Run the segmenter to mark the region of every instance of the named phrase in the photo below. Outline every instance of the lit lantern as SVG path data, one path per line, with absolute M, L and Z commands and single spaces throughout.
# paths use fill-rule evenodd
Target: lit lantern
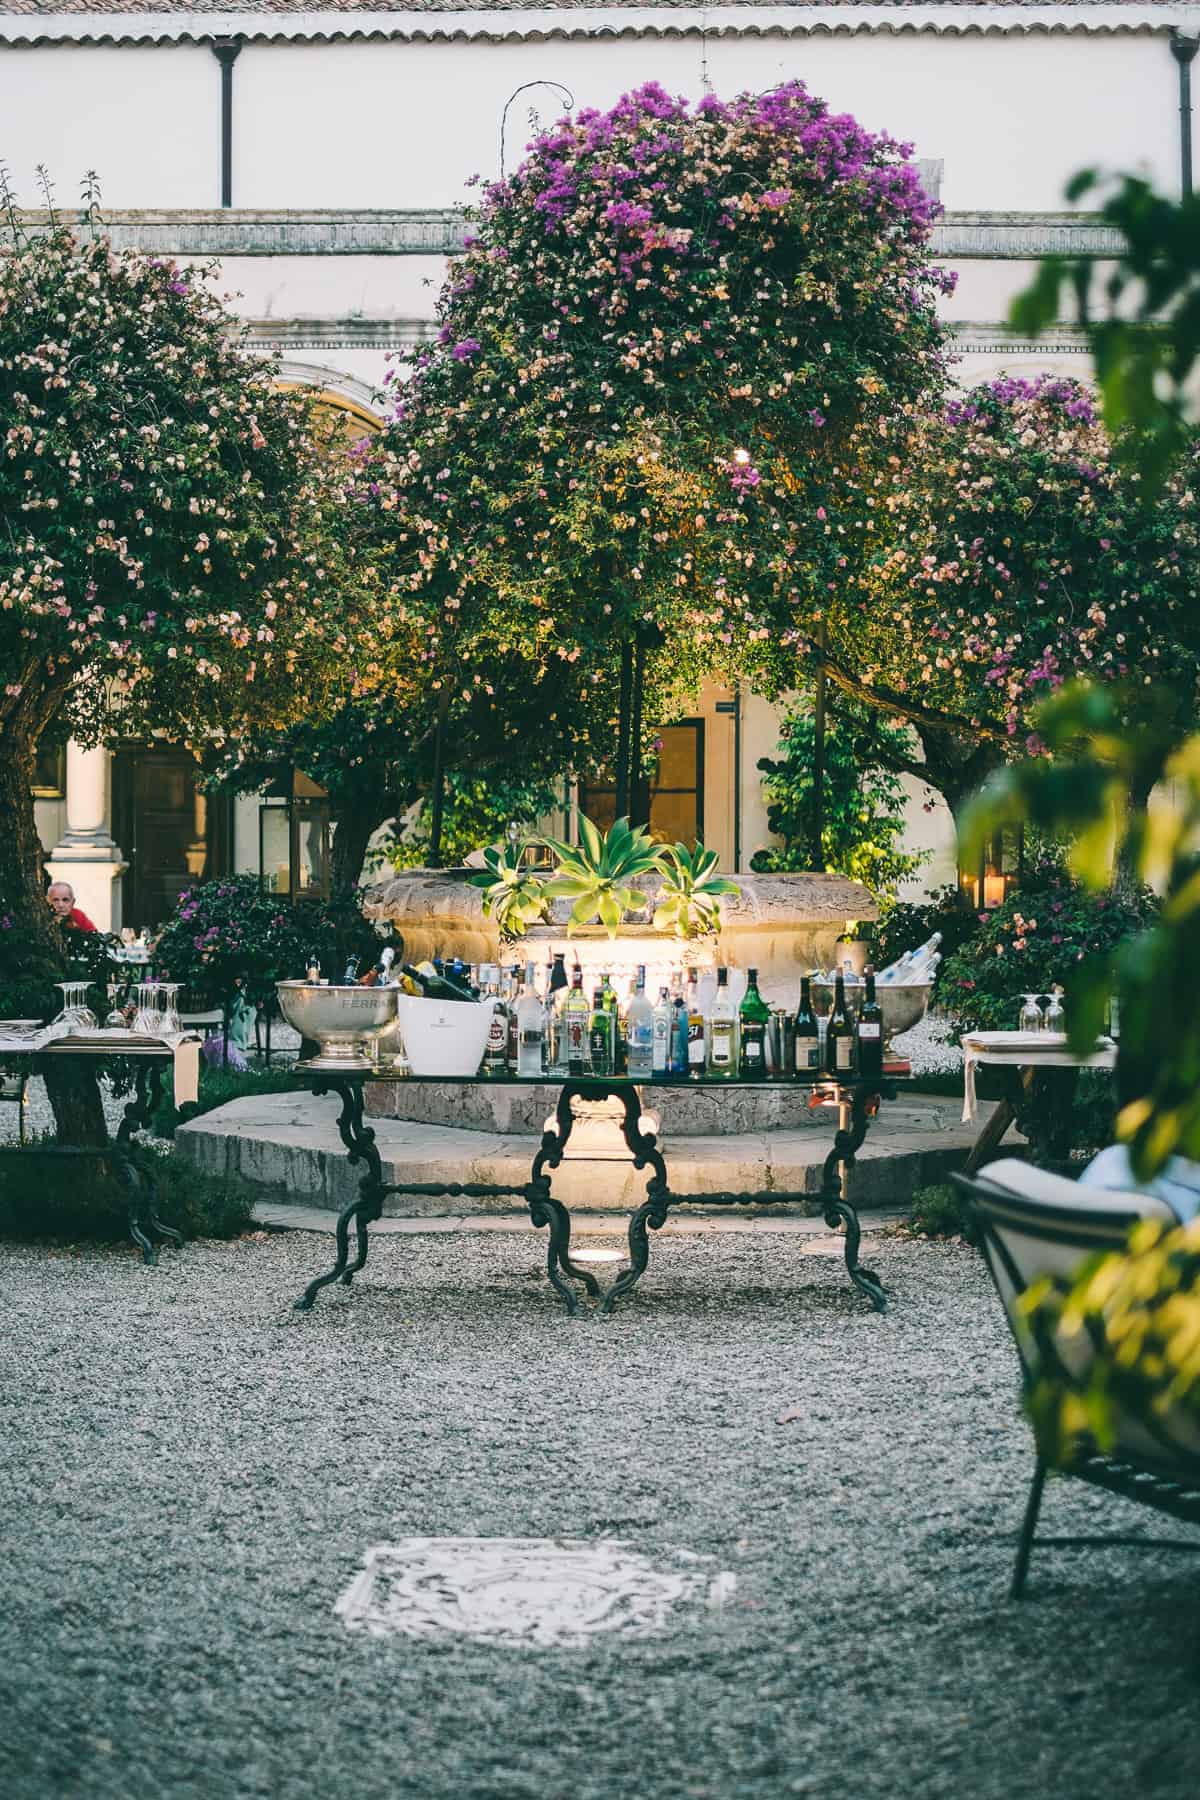
M 331 812 L 328 792 L 297 769 L 289 769 L 265 793 L 259 812 L 260 859 L 260 884 L 264 892 L 273 893 L 294 902 L 303 898 L 328 899 L 331 891 Z

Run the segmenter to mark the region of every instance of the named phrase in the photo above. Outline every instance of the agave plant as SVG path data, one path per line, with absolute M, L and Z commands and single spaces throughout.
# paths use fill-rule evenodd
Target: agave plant
M 482 852 L 484 868 L 468 878 L 470 884 L 483 890 L 482 908 L 485 914 L 495 919 L 502 938 L 513 939 L 523 936 L 529 925 L 541 920 L 545 914 L 547 889 L 544 879 L 524 865 L 524 856 L 528 845 L 508 843 L 485 848 Z
M 627 819 L 618 819 L 607 833 L 602 835 L 592 822 L 580 815 L 580 842 L 576 846 L 550 839 L 550 847 L 558 857 L 558 871 L 545 886 L 546 895 L 569 898 L 575 902 L 568 923 L 568 934 L 598 917 L 611 938 L 615 936 L 625 913 L 648 905 L 647 896 L 631 884 L 662 869 L 661 854 L 643 827 L 631 828 Z
M 714 874 L 719 860 L 717 853 L 698 844 L 693 851 L 681 842 L 661 851 L 659 861 L 663 882 L 653 921 L 656 930 L 672 929 L 679 938 L 690 938 L 716 933 L 720 924 L 719 896 L 739 893 L 737 882 Z

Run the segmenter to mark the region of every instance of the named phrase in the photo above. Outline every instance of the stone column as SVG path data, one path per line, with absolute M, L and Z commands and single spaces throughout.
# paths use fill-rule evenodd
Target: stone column
M 45 864 L 49 881 L 69 881 L 75 892 L 77 905 L 101 931 L 118 930 L 121 922 L 119 878 L 128 866 L 108 829 L 108 753 L 102 748 L 86 749 L 71 740 L 66 752 L 66 828 L 61 842 L 55 846 Z

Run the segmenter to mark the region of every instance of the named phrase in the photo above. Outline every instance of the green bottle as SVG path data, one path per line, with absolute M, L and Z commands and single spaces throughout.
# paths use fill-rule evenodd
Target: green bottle
M 760 1079 L 766 1074 L 766 1036 L 770 1013 L 757 988 L 757 970 L 751 967 L 748 972 L 748 984 L 739 1008 L 740 1030 L 739 1072 L 743 1079 Z

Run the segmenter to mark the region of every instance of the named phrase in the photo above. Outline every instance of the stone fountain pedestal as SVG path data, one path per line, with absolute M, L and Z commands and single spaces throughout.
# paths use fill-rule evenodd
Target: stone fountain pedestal
M 481 892 L 468 883 L 465 872 L 414 870 L 372 887 L 363 898 L 367 917 L 390 921 L 403 936 L 405 960 L 415 963 L 438 954 L 474 962 L 540 965 L 561 950 L 570 966 L 578 955 L 588 995 L 606 969 L 618 984 L 632 981 L 637 966 L 646 966 L 648 991 L 655 996 L 673 969 L 724 964 L 735 970 L 757 969 L 759 989 L 769 1004 L 795 1009 L 803 972 L 835 963 L 835 942 L 851 921 L 873 921 L 878 911 L 866 888 L 847 878 L 832 874 L 738 875 L 741 893 L 722 898 L 719 937 L 689 942 L 652 930 L 656 880 L 641 884 L 651 901 L 645 915 L 625 921 L 614 940 L 598 925 L 566 936 L 570 902 L 553 902 L 551 921 L 504 945 L 493 921 L 483 915 Z M 371 1084 L 367 1090 L 368 1111 L 377 1116 L 493 1133 L 527 1132 L 539 1136 L 557 1097 L 558 1083 L 522 1088 L 400 1082 Z M 663 1136 L 707 1136 L 802 1128 L 813 1119 L 804 1089 L 740 1090 L 732 1082 L 726 1090 L 646 1089 L 645 1106 L 657 1114 Z M 599 1102 L 596 1118 L 580 1128 L 600 1154 L 618 1137 Z

